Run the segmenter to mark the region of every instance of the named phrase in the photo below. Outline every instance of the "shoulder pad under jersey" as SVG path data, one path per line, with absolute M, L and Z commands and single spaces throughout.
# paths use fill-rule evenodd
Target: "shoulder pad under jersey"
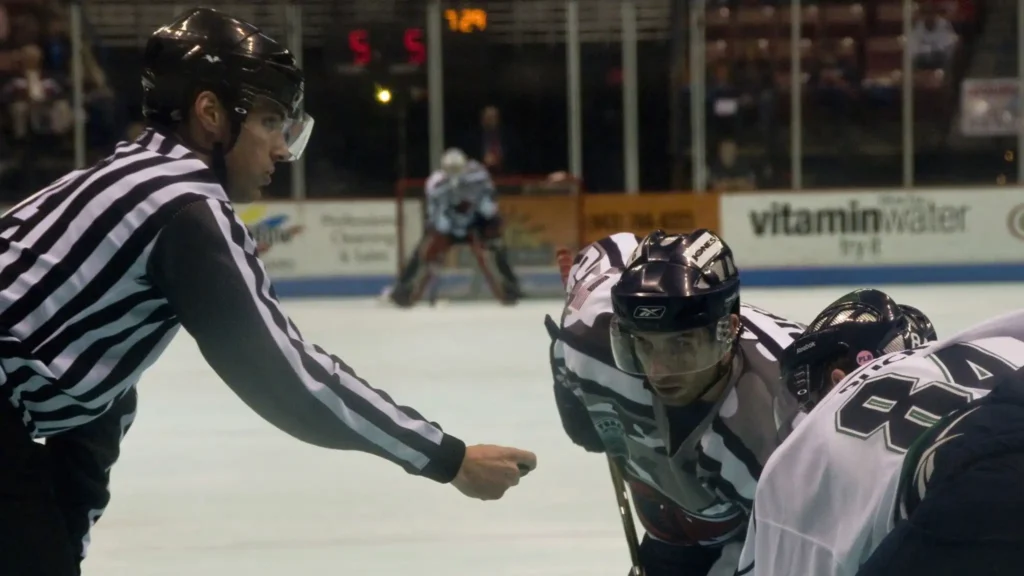
M 589 278 L 598 276 L 610 270 L 623 268 L 640 241 L 635 234 L 623 232 L 610 235 L 592 243 L 580 250 L 575 257 L 567 279 L 566 290 L 567 294 L 573 291 L 577 283 L 585 281 Z

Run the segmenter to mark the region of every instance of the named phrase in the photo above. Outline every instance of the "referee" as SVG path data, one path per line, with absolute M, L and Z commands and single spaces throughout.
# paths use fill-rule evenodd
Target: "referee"
M 242 400 L 267 421 L 300 440 L 323 447 L 368 452 L 397 463 L 409 473 L 453 485 L 470 498 L 497 499 L 537 462 L 532 452 L 487 445 L 469 446 L 360 379 L 342 360 L 307 342 L 281 309 L 252 239 L 230 203 L 256 200 L 277 164 L 300 157 L 314 121 L 298 111 L 303 97 L 303 76 L 290 53 L 250 24 L 209 9 L 195 9 L 151 36 L 144 55 L 144 113 L 151 127 L 134 143 L 122 143 L 113 155 L 87 169 L 68 174 L 0 216 L 0 396 L 0 497 L 0 576 L 66 576 L 78 574 L 90 530 L 109 501 L 108 476 L 136 410 L 136 383 L 182 327 L 192 335 L 208 363 Z

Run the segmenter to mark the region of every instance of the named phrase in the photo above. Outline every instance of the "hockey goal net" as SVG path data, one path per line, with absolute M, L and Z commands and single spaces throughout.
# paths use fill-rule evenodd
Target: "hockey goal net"
M 563 291 L 555 257 L 557 248 L 566 247 L 575 253 L 581 246 L 582 228 L 582 182 L 561 172 L 546 176 L 519 176 L 494 178 L 500 212 L 504 226 L 504 237 L 512 267 L 517 272 L 525 298 L 562 297 Z M 434 287 L 436 296 L 446 299 L 482 299 L 493 298 L 470 250 L 464 246 L 457 246 L 447 256 Z M 403 179 L 396 186 L 399 264 L 403 265 L 415 249 L 425 230 L 424 179 Z

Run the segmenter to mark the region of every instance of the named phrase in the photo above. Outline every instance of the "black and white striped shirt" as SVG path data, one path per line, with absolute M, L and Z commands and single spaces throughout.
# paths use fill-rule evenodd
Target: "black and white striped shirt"
M 134 386 L 183 326 L 196 340 L 205 359 L 242 400 L 269 422 L 303 441 L 325 447 L 371 452 L 403 466 L 409 472 L 445 482 L 457 475 L 465 445 L 411 409 L 400 406 L 356 376 L 344 362 L 305 340 L 282 310 L 256 250 L 256 243 L 236 214 L 212 170 L 171 136 L 149 129 L 137 142 L 121 144 L 113 155 L 90 168 L 71 173 L 8 211 L 0 221 L 0 389 L 20 411 L 28 431 L 35 438 L 64 438 L 91 428 L 103 428 L 109 453 L 99 456 L 104 474 L 116 457 L 117 446 L 134 412 Z M 123 425 L 99 425 L 110 410 Z

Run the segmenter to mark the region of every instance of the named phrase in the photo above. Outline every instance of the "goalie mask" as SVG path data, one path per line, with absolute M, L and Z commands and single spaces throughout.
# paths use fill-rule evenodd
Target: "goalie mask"
M 450 179 L 456 179 L 466 172 L 469 162 L 468 158 L 463 151 L 457 148 L 449 148 L 443 154 L 440 161 L 440 167 Z
M 837 369 L 849 374 L 860 366 L 889 353 L 912 349 L 937 338 L 930 320 L 916 308 L 899 305 L 883 292 L 871 289 L 863 289 L 849 293 L 831 304 L 812 321 L 807 330 L 784 350 L 779 362 L 783 381 L 804 409 L 810 410 L 832 387 L 831 372 Z
M 730 249 L 718 236 L 707 230 L 699 230 L 687 235 L 668 235 L 658 230 L 643 240 L 630 258 L 619 280 L 611 290 L 614 315 L 609 327 L 613 354 L 617 367 L 625 373 L 646 377 L 656 395 L 668 404 L 686 404 L 701 397 L 722 378 L 726 362 L 731 358 L 739 328 L 739 280 Z

